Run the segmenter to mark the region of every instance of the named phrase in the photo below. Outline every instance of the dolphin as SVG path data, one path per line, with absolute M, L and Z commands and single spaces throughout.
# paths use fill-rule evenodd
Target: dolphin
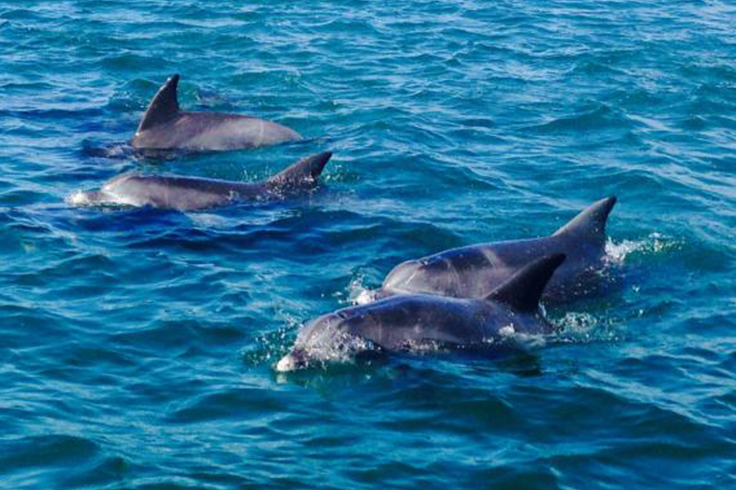
M 180 110 L 177 95 L 179 75 L 174 75 L 166 81 L 153 98 L 144 114 L 131 143 L 134 148 L 144 150 L 171 150 L 175 149 L 195 151 L 214 151 L 244 149 L 299 140 L 303 137 L 296 132 L 280 124 L 248 116 L 211 112 L 188 112 Z
M 606 259 L 605 244 L 606 240 L 605 227 L 609 214 L 616 202 L 616 197 L 607 197 L 594 203 L 550 236 L 530 239 L 479 244 L 452 249 L 422 258 L 401 263 L 388 274 L 379 290 L 373 294 L 375 299 L 397 294 L 427 293 L 460 298 L 482 298 L 488 290 L 503 283 L 529 262 L 550 254 L 563 253 L 569 258 L 554 275 L 543 295 L 543 301 L 547 304 L 559 304 L 602 293 L 605 283 L 601 277 L 611 263 Z
M 317 185 L 319 176 L 332 154 L 328 151 L 304 158 L 281 172 L 262 182 L 249 183 L 179 176 L 146 175 L 133 173 L 123 174 L 108 181 L 98 191 L 79 191 L 69 196 L 66 201 L 77 206 L 103 205 L 125 205 L 137 207 L 148 206 L 158 208 L 184 211 L 202 209 L 242 201 L 267 201 L 282 200 L 302 191 L 308 190 Z
M 397 295 L 368 304 L 349 307 L 322 316 L 301 327 L 292 350 L 276 364 L 275 369 L 282 372 L 308 367 L 313 364 L 359 356 L 367 352 L 394 352 L 424 350 L 428 347 L 439 346 L 482 350 L 508 344 L 502 341 L 521 335 L 536 335 L 552 333 L 555 329 L 539 313 L 539 301 L 545 287 L 555 270 L 565 259 L 564 254 L 554 254 L 537 259 L 521 268 L 506 281 L 480 299 L 464 299 L 422 294 Z

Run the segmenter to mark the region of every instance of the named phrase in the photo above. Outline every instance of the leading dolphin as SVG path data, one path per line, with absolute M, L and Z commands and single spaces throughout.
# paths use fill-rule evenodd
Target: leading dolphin
M 247 116 L 212 112 L 188 112 L 180 110 L 177 94 L 179 75 L 172 75 L 159 90 L 150 103 L 139 125 L 131 144 L 136 149 L 167 150 L 177 149 L 196 151 L 210 151 L 242 149 L 293 141 L 301 139 L 300 135 L 291 129 L 276 123 Z
M 305 325 L 300 331 L 292 350 L 275 365 L 276 371 L 290 371 L 326 361 L 340 360 L 346 357 L 355 357 L 367 351 L 409 351 L 438 345 L 452 347 L 486 349 L 495 347 L 501 341 L 516 334 L 548 334 L 554 328 L 539 315 L 539 300 L 546 285 L 555 270 L 566 258 L 561 254 L 554 254 L 529 263 L 501 285 L 480 299 L 460 299 L 431 295 L 417 294 L 393 296 L 369 304 L 345 308 L 318 318 Z
M 608 217 L 616 202 L 616 197 L 608 197 L 594 203 L 550 236 L 531 239 L 479 244 L 452 249 L 426 257 L 401 263 L 390 272 L 375 296 L 380 298 L 396 294 L 427 293 L 463 298 L 481 298 L 490 289 L 503 283 L 529 262 L 550 254 L 563 253 L 569 258 L 554 275 L 543 295 L 543 301 L 550 304 L 559 304 L 599 293 L 605 284 L 601 276 L 609 264 L 606 258 L 605 245 L 606 239 L 605 228 Z
M 77 192 L 66 199 L 70 204 L 83 206 L 96 205 L 125 205 L 139 207 L 146 206 L 184 211 L 207 208 L 242 201 L 266 201 L 281 200 L 301 191 L 308 190 L 316 185 L 320 174 L 332 154 L 327 151 L 303 159 L 263 182 L 249 183 L 179 176 L 144 175 L 133 173 L 121 175 L 110 180 L 98 191 Z

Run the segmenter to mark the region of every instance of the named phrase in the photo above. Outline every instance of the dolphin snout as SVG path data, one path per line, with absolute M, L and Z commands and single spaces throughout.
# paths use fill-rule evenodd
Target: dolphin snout
M 293 371 L 307 367 L 308 363 L 307 358 L 303 351 L 298 350 L 294 350 L 279 360 L 275 367 L 277 372 L 288 372 Z

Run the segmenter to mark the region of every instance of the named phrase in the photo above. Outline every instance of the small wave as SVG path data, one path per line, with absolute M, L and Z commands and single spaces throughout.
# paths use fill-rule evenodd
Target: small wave
M 568 116 L 561 116 L 546 122 L 528 128 L 528 130 L 543 133 L 572 132 L 589 132 L 597 130 L 616 129 L 627 129 L 627 122 L 622 116 L 620 112 L 605 104 L 600 104 L 597 107 Z
M 186 213 L 186 215 L 191 221 L 194 226 L 200 227 L 205 229 L 230 230 L 233 226 L 232 220 L 226 217 L 216 214 L 202 212 L 196 213 Z

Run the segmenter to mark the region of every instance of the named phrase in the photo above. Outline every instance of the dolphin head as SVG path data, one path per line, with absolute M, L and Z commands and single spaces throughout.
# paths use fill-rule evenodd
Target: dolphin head
M 487 291 L 489 282 L 497 276 L 508 274 L 504 260 L 495 252 L 487 247 L 472 246 L 453 249 L 426 257 L 401 263 L 391 271 L 384 281 L 382 288 L 386 293 L 397 294 L 416 293 L 439 294 L 452 297 L 482 297 Z
M 405 261 L 394 268 L 385 279 L 382 286 L 383 292 L 394 294 L 417 293 L 438 293 L 451 294 L 451 292 L 457 290 L 459 278 L 453 266 L 449 261 L 429 257 L 422 259 Z
M 402 263 L 395 267 L 388 275 L 384 281 L 382 288 L 387 291 L 398 293 L 403 292 L 406 288 L 406 291 L 415 291 L 424 289 L 420 286 L 432 280 L 426 265 L 422 264 L 421 260 L 410 260 Z
M 370 340 L 364 334 L 372 328 L 380 328 L 369 315 L 364 314 L 360 308 L 346 308 L 322 316 L 307 323 L 300 330 L 292 350 L 275 364 L 275 370 L 279 372 L 285 372 L 324 365 L 334 362 L 359 361 L 371 359 L 382 352 L 381 347 Z
M 342 326 L 339 318 L 334 314 L 327 314 L 313 320 L 304 325 L 300 330 L 293 348 L 288 354 L 279 360 L 275 366 L 275 370 L 279 372 L 288 372 L 310 367 L 310 365 L 328 360 L 335 355 L 332 351 L 335 339 L 342 333 Z

